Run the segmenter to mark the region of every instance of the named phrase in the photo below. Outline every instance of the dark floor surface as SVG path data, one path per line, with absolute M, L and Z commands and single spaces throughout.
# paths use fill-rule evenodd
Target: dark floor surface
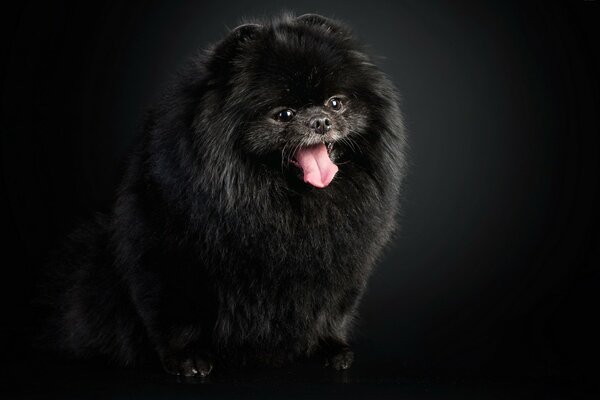
M 439 374 L 425 375 L 379 363 L 374 360 L 361 360 L 360 353 L 352 369 L 340 372 L 324 368 L 316 361 L 300 363 L 290 367 L 270 370 L 244 370 L 227 372 L 217 369 L 207 378 L 181 378 L 167 375 L 154 366 L 141 369 L 120 369 L 92 362 L 79 362 L 63 360 L 46 355 L 37 355 L 26 352 L 20 354 L 13 348 L 4 359 L 0 393 L 2 399 L 66 398 L 81 399 L 97 398 L 108 399 L 136 399 L 141 398 L 196 399 L 279 398 L 290 399 L 353 398 L 376 399 L 443 399 L 447 398 L 468 399 L 511 399 L 515 398 L 532 399 L 553 399 L 596 398 L 591 387 L 560 379 L 500 377 L 450 377 L 452 370 Z

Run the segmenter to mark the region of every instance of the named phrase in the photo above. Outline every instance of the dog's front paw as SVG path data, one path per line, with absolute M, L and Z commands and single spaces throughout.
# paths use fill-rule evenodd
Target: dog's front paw
M 182 353 L 172 354 L 170 353 L 161 355 L 161 360 L 163 367 L 167 373 L 180 376 L 192 377 L 196 376 L 201 377 L 205 377 L 209 375 L 213 367 L 212 363 L 207 356 L 201 356 L 191 353 Z
M 336 370 L 344 370 L 349 369 L 353 362 L 354 358 L 354 353 L 348 348 L 344 348 L 339 352 L 327 358 L 325 364 L 327 366 L 329 366 Z

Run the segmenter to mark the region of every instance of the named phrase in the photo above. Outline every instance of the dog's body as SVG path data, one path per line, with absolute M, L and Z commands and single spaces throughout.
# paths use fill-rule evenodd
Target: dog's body
M 95 222 L 75 232 L 54 275 L 59 297 L 52 324 L 60 348 L 78 356 L 105 355 L 129 365 L 155 350 L 168 372 L 187 375 L 208 375 L 214 361 L 220 364 L 258 363 L 279 364 L 320 351 L 336 368 L 347 368 L 353 360 L 346 338 L 371 269 L 394 228 L 404 161 L 404 137 L 395 91 L 389 82 L 357 48 L 346 28 L 314 14 L 295 18 L 286 16 L 262 25 L 248 24 L 238 28 L 182 74 L 171 91 L 147 119 L 142 140 L 134 153 L 111 215 L 98 217 Z M 269 118 L 272 108 L 289 107 Z

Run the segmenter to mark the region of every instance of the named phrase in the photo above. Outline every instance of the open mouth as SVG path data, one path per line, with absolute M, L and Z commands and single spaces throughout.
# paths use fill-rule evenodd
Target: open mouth
M 333 150 L 333 143 L 320 143 L 315 145 L 307 146 L 299 148 L 290 160 L 292 164 L 302 170 L 304 182 L 318 188 L 324 188 L 330 184 L 338 170 L 338 166 L 331 160 L 331 154 Z

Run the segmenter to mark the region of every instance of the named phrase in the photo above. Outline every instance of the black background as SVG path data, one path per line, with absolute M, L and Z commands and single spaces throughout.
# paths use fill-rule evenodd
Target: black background
M 459 2 L 380 1 L 331 3 L 319 1 L 128 2 L 22 3 L 3 10 L 1 81 L 2 194 L 1 335 L 3 378 L 12 383 L 10 393 L 41 393 L 49 390 L 63 393 L 146 394 L 195 393 L 244 395 L 281 394 L 374 394 L 379 396 L 482 393 L 513 394 L 537 389 L 549 395 L 570 394 L 597 380 L 600 267 L 599 205 L 600 201 L 599 51 L 600 1 L 544 2 Z M 108 210 L 125 160 L 145 108 L 154 102 L 188 56 L 218 39 L 244 17 L 276 14 L 282 11 L 315 12 L 347 21 L 399 88 L 410 140 L 410 171 L 405 185 L 401 228 L 371 280 L 355 336 L 357 359 L 353 370 L 337 375 L 309 365 L 278 371 L 248 372 L 232 377 L 215 374 L 210 385 L 179 385 L 158 371 L 117 371 L 88 364 L 79 365 L 42 357 L 28 347 L 28 338 L 36 329 L 36 315 L 30 303 L 41 264 L 63 236 L 95 211 Z M 329 382 L 348 383 L 331 389 Z

